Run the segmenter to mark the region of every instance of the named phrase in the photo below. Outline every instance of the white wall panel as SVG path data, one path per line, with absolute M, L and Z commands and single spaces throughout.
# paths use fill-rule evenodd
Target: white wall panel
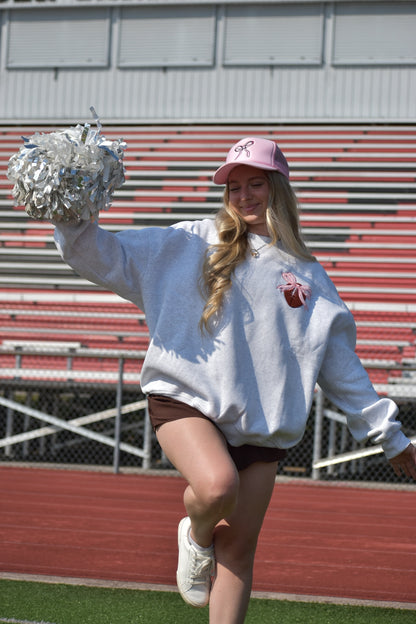
M 272 72 L 253 68 L 228 71 L 156 71 L 136 72 L 132 70 L 120 72 L 109 81 L 107 74 L 90 71 L 61 71 L 55 76 L 53 72 L 41 71 L 6 73 L 1 78 L 0 101 L 0 119 L 73 119 L 82 121 L 89 117 L 89 106 L 94 105 L 101 117 L 109 119 L 156 120 L 256 120 L 260 121 L 275 120 L 416 120 L 416 77 L 414 72 L 404 69 L 384 69 L 377 72 L 351 69 L 328 73 L 322 70 L 310 71 L 304 69 L 293 72 L 288 69 L 276 70 Z
M 8 68 L 49 67 L 77 66 L 82 67 L 104 67 L 108 65 L 110 32 L 109 8 L 86 9 L 81 11 L 76 8 L 62 8 L 58 14 L 55 9 L 47 9 L 40 11 L 35 9 L 15 10 L 10 11 L 9 20 L 7 58 L 6 62 Z
M 323 29 L 324 15 L 322 3 L 304 4 L 297 5 L 263 4 L 256 3 L 252 5 L 226 5 L 225 12 L 224 65 L 316 65 L 322 63 Z
M 204 5 L 204 6 L 187 6 L 167 7 L 161 12 L 159 7 L 137 7 L 123 8 L 120 15 L 120 44 L 117 65 L 121 67 L 153 67 L 197 65 L 212 66 L 214 61 L 215 37 L 215 6 Z
M 215 122 L 248 121 L 260 122 L 277 121 L 416 121 L 416 65 L 380 66 L 358 65 L 335 66 L 331 64 L 333 9 L 332 2 L 326 9 L 324 57 L 321 64 L 316 66 L 225 66 L 221 54 L 224 42 L 224 8 L 218 12 L 217 37 L 214 66 L 204 67 L 173 67 L 119 68 L 116 61 L 120 31 L 118 9 L 114 9 L 113 18 L 111 61 L 108 68 L 11 69 L 6 67 L 8 12 L 0 10 L 2 22 L 0 33 L 0 120 L 63 120 L 84 121 L 90 118 L 89 107 L 93 105 L 103 120 L 168 121 L 211 121 Z
M 415 36 L 416 2 L 404 2 L 397 0 L 393 2 L 385 2 L 379 3 L 365 2 L 340 3 L 335 5 L 335 31 L 333 57 L 333 63 L 338 65 L 355 64 L 361 65 L 365 63 L 383 65 L 412 64 L 416 63 L 416 40 Z

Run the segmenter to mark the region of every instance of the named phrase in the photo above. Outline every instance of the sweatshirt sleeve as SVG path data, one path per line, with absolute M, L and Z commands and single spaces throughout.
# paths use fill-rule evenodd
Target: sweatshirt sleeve
M 332 325 L 324 358 L 318 378 L 318 383 L 328 398 L 340 409 L 346 414 L 348 427 L 354 438 L 360 442 L 370 439 L 376 444 L 381 444 L 387 458 L 391 459 L 403 451 L 411 441 L 402 433 L 401 424 L 397 419 L 398 407 L 390 398 L 380 398 L 377 394 L 369 379 L 368 375 L 355 352 L 356 338 L 356 327 L 351 313 L 345 308 L 335 319 Z
M 114 234 L 100 228 L 96 222 L 85 221 L 78 225 L 66 224 L 57 224 L 54 235 L 56 246 L 64 261 L 72 267 L 78 274 L 92 282 L 105 288 L 136 304 L 139 308 L 143 309 L 143 303 L 141 294 L 142 276 L 146 269 L 147 262 L 148 240 L 147 231 L 128 230 L 120 233 Z

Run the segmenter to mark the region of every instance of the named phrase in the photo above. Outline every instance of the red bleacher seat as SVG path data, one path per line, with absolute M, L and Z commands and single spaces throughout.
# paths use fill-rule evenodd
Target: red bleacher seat
M 112 209 L 102 215 L 102 225 L 110 230 L 168 225 L 179 219 L 211 217 L 222 203 L 222 189 L 212 185 L 211 176 L 231 144 L 243 136 L 265 136 L 276 139 L 291 163 L 291 178 L 300 200 L 302 228 L 312 251 L 325 267 L 357 320 L 358 354 L 367 361 L 415 359 L 416 298 L 415 278 L 416 272 L 416 127 L 412 125 L 318 125 L 314 124 L 274 126 L 258 125 L 178 125 L 167 126 L 110 126 L 102 131 L 110 138 L 124 137 L 128 146 L 125 157 L 126 185 L 115 193 Z M 22 145 L 21 135 L 30 136 L 37 130 L 48 132 L 55 127 L 6 127 L 0 128 L 0 316 L 0 347 L 7 340 L 77 342 L 91 349 L 119 348 L 128 351 L 145 350 L 148 343 L 145 321 L 134 306 L 82 281 L 60 260 L 52 240 L 52 227 L 29 219 L 21 206 L 14 206 L 6 173 L 8 160 Z M 73 366 L 77 369 L 93 368 L 114 370 L 114 361 L 73 357 Z M 388 371 L 373 370 L 370 376 L 379 383 L 388 383 Z M 141 363 L 130 359 L 125 364 L 129 371 L 139 371 Z M 2 362 L 13 367 L 14 356 L 4 353 Z

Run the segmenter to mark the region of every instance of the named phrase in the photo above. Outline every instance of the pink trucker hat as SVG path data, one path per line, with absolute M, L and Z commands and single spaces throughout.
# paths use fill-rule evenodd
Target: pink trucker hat
M 218 168 L 213 177 L 214 184 L 226 184 L 229 175 L 232 169 L 240 165 L 248 165 L 265 170 L 276 171 L 282 173 L 285 177 L 289 178 L 289 166 L 285 157 L 275 142 L 269 139 L 248 137 L 241 140 L 237 143 L 229 150 L 225 163 Z

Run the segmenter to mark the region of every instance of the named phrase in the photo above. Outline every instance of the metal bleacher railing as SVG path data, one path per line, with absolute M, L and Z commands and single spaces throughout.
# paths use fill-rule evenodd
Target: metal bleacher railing
M 415 398 L 416 308 L 416 126 L 385 125 L 197 126 L 171 126 L 117 126 L 104 129 L 107 137 L 124 137 L 128 146 L 126 153 L 126 184 L 116 192 L 112 208 L 101 215 L 101 225 L 111 231 L 155 225 L 165 226 L 180 220 L 213 216 L 221 203 L 222 191 L 211 183 L 211 175 L 232 143 L 243 136 L 258 135 L 276 139 L 291 163 L 291 179 L 300 200 L 302 227 L 310 248 L 323 264 L 356 318 L 358 333 L 357 350 L 379 392 L 396 397 L 406 411 Z M 12 448 L 19 448 L 16 458 L 30 458 L 29 437 L 39 439 L 39 435 L 31 433 L 31 419 L 28 397 L 35 387 L 61 388 L 68 383 L 87 393 L 89 388 L 112 388 L 118 404 L 119 425 L 113 425 L 112 435 L 121 426 L 121 438 L 131 436 L 134 422 L 122 420 L 121 387 L 127 388 L 128 404 L 134 404 L 129 391 L 139 392 L 140 370 L 148 340 L 144 316 L 132 305 L 80 278 L 61 261 L 53 243 L 51 224 L 29 220 L 22 207 L 14 207 L 6 174 L 8 159 L 22 144 L 21 135 L 30 136 L 35 131 L 49 131 L 55 128 L 0 127 L 0 356 L 1 360 L 0 395 L 8 415 L 0 448 L 9 449 L 6 458 L 13 458 Z M 295 455 L 283 469 L 292 474 L 308 474 L 307 463 L 312 464 L 315 478 L 323 468 L 332 476 L 337 446 L 344 453 L 352 450 L 343 432 L 336 432 L 333 423 L 343 419 L 328 407 L 324 408 L 328 429 L 320 422 L 320 439 L 314 438 L 303 458 Z M 163 465 L 163 458 L 149 459 L 149 436 L 143 424 L 146 419 L 141 407 L 139 439 L 146 466 Z M 26 405 L 26 426 L 10 416 L 19 407 L 9 402 Z M 75 429 L 80 425 L 67 417 L 60 419 Z M 26 434 L 26 438 L 18 443 L 11 437 Z M 322 454 L 332 461 L 323 466 Z M 128 442 L 121 440 L 126 456 Z

